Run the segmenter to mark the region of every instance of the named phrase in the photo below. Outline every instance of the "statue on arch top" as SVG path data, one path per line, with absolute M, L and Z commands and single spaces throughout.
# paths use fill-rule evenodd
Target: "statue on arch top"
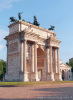
M 52 30 L 53 31 L 55 27 L 55 26 L 50 25 L 50 28 L 47 30 Z
M 19 12 L 18 15 L 19 20 L 21 20 L 21 14 L 24 12 Z
M 37 23 L 37 19 L 36 16 L 34 16 L 34 20 L 33 24 L 37 26 L 39 26 L 40 25 L 38 21 Z
M 10 17 L 10 22 L 15 22 L 18 21 L 14 18 L 16 17 Z

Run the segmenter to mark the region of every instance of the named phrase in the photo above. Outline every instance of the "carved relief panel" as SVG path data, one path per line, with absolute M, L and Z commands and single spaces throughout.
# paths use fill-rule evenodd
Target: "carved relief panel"
M 9 44 L 9 54 L 10 52 L 14 52 L 18 51 L 18 42 L 14 42 L 16 43 Z

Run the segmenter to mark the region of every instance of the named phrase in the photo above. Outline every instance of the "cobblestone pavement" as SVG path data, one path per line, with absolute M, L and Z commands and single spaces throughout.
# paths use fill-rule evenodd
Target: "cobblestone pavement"
M 37 85 L 33 85 L 23 86 L 19 86 L 5 87 L 0 87 L 0 100 L 73 100 L 73 83 L 65 83 L 67 84 L 63 83 L 65 84 L 61 83 L 63 84 L 51 84 Z

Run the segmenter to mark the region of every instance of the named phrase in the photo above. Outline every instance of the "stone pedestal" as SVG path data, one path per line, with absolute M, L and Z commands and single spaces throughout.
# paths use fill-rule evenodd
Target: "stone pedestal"
M 47 81 L 55 81 L 54 77 L 54 73 L 47 73 Z
M 35 81 L 40 81 L 38 78 L 38 72 L 36 72 L 35 75 Z
M 22 81 L 29 81 L 28 76 L 28 72 L 25 72 L 24 75 L 24 80 Z
M 31 74 L 30 82 L 31 81 L 35 81 L 35 73 L 33 72 L 29 74 Z
M 20 76 L 19 79 L 21 81 L 25 81 L 23 82 L 29 81 L 28 76 L 28 72 L 23 73 L 25 72 L 20 72 L 19 75 Z
M 61 73 L 56 73 L 54 74 L 55 80 L 56 81 L 62 81 L 62 77 Z

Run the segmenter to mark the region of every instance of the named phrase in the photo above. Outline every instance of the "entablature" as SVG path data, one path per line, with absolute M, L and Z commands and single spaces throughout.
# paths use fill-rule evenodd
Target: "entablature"
M 47 47 L 48 46 L 59 47 L 59 44 L 62 42 L 60 41 L 56 38 L 55 37 L 51 37 L 47 39 L 46 42 Z

